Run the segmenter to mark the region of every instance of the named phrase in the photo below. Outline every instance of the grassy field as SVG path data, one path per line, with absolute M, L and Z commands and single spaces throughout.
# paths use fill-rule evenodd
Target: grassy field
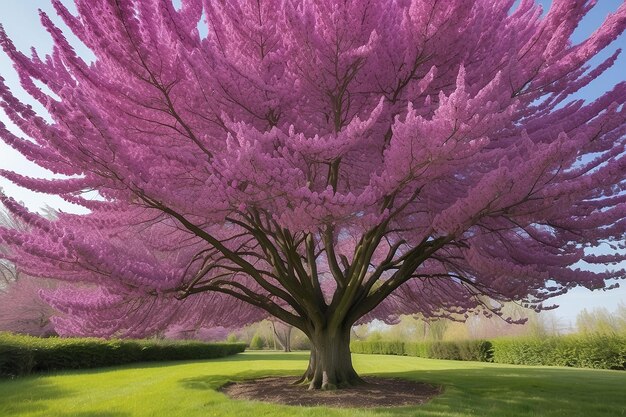
M 361 373 L 400 377 L 445 385 L 445 393 L 424 406 L 362 410 L 351 410 L 279 406 L 255 402 L 231 400 L 214 390 L 227 381 L 273 375 L 297 375 L 306 367 L 306 353 L 257 353 L 249 352 L 228 358 L 196 362 L 147 363 L 114 368 L 67 372 L 0 381 L 0 416 L 83 417 L 126 417 L 153 416 L 157 417 L 272 416 L 341 417 L 364 416 L 424 416 L 431 417 L 498 416 L 560 416 L 609 417 L 626 416 L 626 371 L 613 371 L 519 366 L 435 360 L 407 357 L 368 355 L 354 355 L 355 368 Z

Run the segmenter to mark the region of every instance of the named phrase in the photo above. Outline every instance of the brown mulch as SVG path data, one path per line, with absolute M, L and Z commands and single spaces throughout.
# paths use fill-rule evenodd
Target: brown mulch
M 320 406 L 349 408 L 354 407 L 365 408 L 419 405 L 425 403 L 434 397 L 442 393 L 442 387 L 403 379 L 365 377 L 366 384 L 332 391 L 308 390 L 306 385 L 293 385 L 294 377 L 271 377 L 226 384 L 219 390 L 234 399 L 243 399 L 298 406 Z

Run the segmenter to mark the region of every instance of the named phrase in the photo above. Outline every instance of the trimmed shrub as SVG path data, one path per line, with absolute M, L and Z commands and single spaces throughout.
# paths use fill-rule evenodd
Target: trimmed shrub
M 0 334 L 0 375 L 11 376 L 23 375 L 31 373 L 35 365 L 33 350 L 30 346 L 24 345 L 17 340 L 13 340 L 7 337 L 3 334 Z
M 447 342 L 431 342 L 417 343 L 393 341 L 356 341 L 351 343 L 351 351 L 354 353 L 377 354 L 403 355 L 439 359 L 460 360 L 483 361 L 490 361 L 492 352 L 491 342 L 483 340 L 467 340 L 469 341 Z
M 497 339 L 493 341 L 494 349 L 494 362 L 530 365 L 543 365 L 577 367 L 604 369 L 626 369 L 626 336 L 612 335 L 566 335 L 568 336 L 541 338 L 525 338 Z
M 253 350 L 260 350 L 264 348 L 265 347 L 265 343 L 262 337 L 257 333 L 252 338 L 249 345 L 249 348 Z
M 460 360 L 469 361 L 491 362 L 493 354 L 493 346 L 491 341 L 485 340 L 467 340 L 463 341 L 455 342 L 458 347 Z
M 429 345 L 428 353 L 427 357 L 437 359 L 457 360 L 461 360 L 460 352 L 459 348 L 455 342 L 435 342 Z
M 539 366 L 559 366 L 604 369 L 626 369 L 626 335 L 595 335 L 574 335 L 540 338 L 519 338 L 495 339 L 491 341 L 479 340 L 451 341 L 424 343 L 411 343 L 380 341 L 355 341 L 351 343 L 351 351 L 355 353 L 403 355 L 439 359 L 491 362 Z
M 0 333 L 0 376 L 17 376 L 39 371 L 91 368 L 146 361 L 193 360 L 218 358 L 245 351 L 246 344 L 241 343 L 206 343 L 190 341 L 130 340 L 107 340 L 91 338 L 41 338 L 4 333 Z
M 418 357 L 429 358 L 430 347 L 431 343 L 425 342 L 420 343 L 414 342 L 408 342 L 410 343 L 405 343 L 405 347 L 404 351 L 407 356 L 414 356 Z

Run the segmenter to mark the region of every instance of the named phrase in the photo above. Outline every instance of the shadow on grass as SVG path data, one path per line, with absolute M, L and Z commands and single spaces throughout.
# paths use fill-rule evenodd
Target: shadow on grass
M 262 378 L 271 377 L 284 376 L 293 377 L 294 382 L 300 377 L 292 372 L 281 370 L 259 370 L 257 371 L 248 371 L 235 374 L 225 375 L 210 375 L 198 377 L 182 379 L 178 381 L 185 389 L 202 390 L 212 390 L 217 391 L 221 387 L 229 383 Z
M 626 406 L 624 384 L 626 380 L 626 374 L 575 369 L 550 368 L 486 367 L 471 369 L 424 370 L 420 371 L 376 373 L 372 376 L 396 377 L 444 385 L 444 394 L 435 398 L 425 406 L 417 408 L 423 416 L 447 416 L 470 415 L 493 416 L 611 416 L 626 415 Z M 394 410 L 393 416 L 415 416 L 416 407 L 403 407 Z M 383 415 L 390 410 L 380 409 L 376 412 Z
M 193 396 L 206 396 L 207 405 L 225 415 L 306 415 L 310 417 L 392 416 L 455 417 L 463 416 L 500 417 L 540 416 L 545 417 L 603 417 L 626 416 L 626 372 L 554 368 L 503 366 L 476 363 L 450 362 L 443 363 L 415 358 L 406 358 L 406 362 L 380 361 L 374 356 L 367 358 L 367 376 L 395 377 L 442 385 L 445 393 L 420 406 L 371 409 L 366 412 L 325 408 L 301 409 L 284 406 L 274 408 L 257 403 L 233 402 L 220 394 L 210 393 L 229 382 L 275 376 L 289 376 L 296 380 L 305 369 L 308 353 L 251 352 L 235 356 L 210 360 L 215 365 L 206 369 L 220 372 L 220 375 L 200 375 L 196 372 L 185 374 L 188 378 L 169 380 Z M 49 402 L 65 398 L 69 404 L 84 394 L 78 387 L 76 391 L 55 386 L 55 380 L 35 376 L 0 381 L 0 416 L 5 417 L 33 414 L 66 417 L 132 417 L 128 414 L 110 409 L 103 411 L 49 413 Z M 127 364 L 116 369 L 166 368 L 180 365 L 186 362 Z M 71 374 L 88 374 L 109 372 L 117 368 L 102 368 L 67 372 Z M 219 371 L 221 365 L 231 362 L 239 362 L 234 368 L 247 371 L 234 373 Z M 285 361 L 301 361 L 302 367 L 294 362 L 289 370 L 278 364 Z M 395 363 L 395 368 L 402 371 L 384 371 L 385 363 Z M 245 361 L 264 361 L 253 366 L 246 367 Z M 126 382 L 123 374 L 118 382 L 122 385 Z M 436 366 L 447 369 L 432 369 Z
M 128 413 L 117 412 L 103 411 L 89 411 L 85 412 L 75 412 L 62 413 L 60 414 L 55 412 L 54 417 L 128 417 L 132 416 Z
M 54 412 L 48 411 L 52 402 L 65 399 L 70 404 L 73 398 L 79 399 L 83 393 L 58 386 L 52 380 L 34 375 L 13 379 L 6 379 L 0 380 L 0 416 L 5 417 L 18 416 L 34 414 L 52 417 L 132 417 L 129 413 L 112 410 L 102 411 L 77 411 Z
M 45 371 L 34 373 L 35 376 L 64 375 L 97 374 L 123 370 L 138 370 L 159 368 L 176 367 L 187 364 L 196 364 L 206 362 L 227 362 L 232 361 L 236 362 L 245 361 L 270 360 L 279 360 L 283 361 L 288 360 L 298 361 L 303 360 L 308 360 L 308 352 L 303 356 L 286 356 L 291 354 L 286 354 L 281 352 L 261 353 L 246 353 L 224 357 L 208 359 L 191 359 L 179 360 L 157 361 L 135 362 L 94 368 L 68 369 Z M 4 380 L 0 378 L 0 382 Z
M 308 361 L 310 353 L 307 351 L 292 352 L 288 353 L 282 352 L 262 352 L 246 351 L 246 352 L 232 356 L 227 357 L 222 359 L 229 361 L 254 361 L 258 360 L 263 361 Z
M 369 409 L 368 413 L 379 416 L 422 416 L 427 417 L 490 416 L 575 416 L 586 417 L 626 415 L 625 387 L 626 373 L 606 371 L 554 368 L 499 367 L 486 365 L 469 368 L 431 370 L 417 370 L 405 372 L 371 372 L 368 376 L 394 377 L 441 385 L 445 388 L 444 393 L 423 405 L 402 407 Z M 274 376 L 292 375 L 295 381 L 298 376 L 291 371 L 276 370 L 268 369 L 247 371 L 229 375 L 213 375 L 185 379 L 178 381 L 185 389 L 198 390 L 217 390 L 228 382 Z M 275 358 L 270 354 L 251 355 L 257 360 L 285 360 L 285 356 L 280 354 Z M 346 410 L 326 409 L 324 416 L 345 416 Z M 248 355 L 242 355 L 238 360 L 245 360 Z
M 40 412 L 49 408 L 44 404 L 50 401 L 60 398 L 72 396 L 73 392 L 69 390 L 59 388 L 54 384 L 36 377 L 26 377 L 14 380 L 4 380 L 0 381 L 0 416 L 20 415 L 33 412 Z

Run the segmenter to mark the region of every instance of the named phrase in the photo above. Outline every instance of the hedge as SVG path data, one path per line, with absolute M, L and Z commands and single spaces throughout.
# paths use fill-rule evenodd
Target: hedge
M 512 364 L 578 367 L 622 370 L 626 369 L 626 335 L 569 335 L 556 337 L 536 338 L 518 338 L 445 342 L 434 342 L 428 343 L 373 341 L 369 342 L 355 341 L 351 343 L 351 351 L 355 353 L 403 355 L 437 359 L 466 360 Z
M 466 340 L 468 341 L 447 342 L 426 342 L 422 343 L 391 341 L 373 341 L 369 342 L 359 341 L 352 342 L 350 347 L 353 353 L 377 354 L 403 355 L 437 359 L 463 360 L 470 361 L 490 361 L 492 348 L 491 342 L 484 340 Z
M 193 360 L 218 358 L 243 352 L 247 346 L 243 343 L 206 343 L 190 341 L 131 340 L 84 338 L 41 338 L 4 333 L 0 333 L 0 376 L 17 376 L 42 371 L 101 367 L 147 361 Z
M 626 335 L 569 335 L 557 337 L 512 339 L 498 339 L 493 341 L 494 350 L 493 361 L 499 363 L 504 363 L 530 365 L 543 365 L 594 368 L 599 369 L 626 369 Z

